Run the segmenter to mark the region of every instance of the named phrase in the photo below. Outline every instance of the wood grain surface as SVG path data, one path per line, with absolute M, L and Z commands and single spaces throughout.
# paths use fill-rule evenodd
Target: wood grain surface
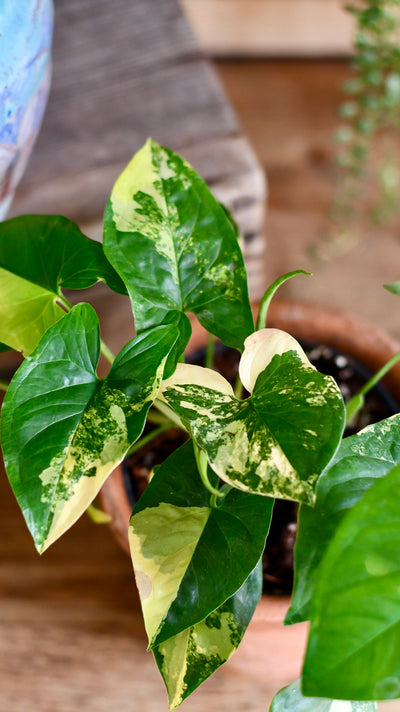
M 146 641 L 130 561 L 116 545 L 107 527 L 92 524 L 86 516 L 42 557 L 36 553 L 1 467 L 0 488 L 0 710 L 24 712 L 111 712 L 163 712 L 168 710 L 166 694 L 151 654 L 146 651 Z M 242 712 L 246 710 L 265 710 L 267 703 L 278 688 L 294 679 L 298 673 L 304 642 L 304 625 L 284 630 L 281 621 L 287 602 L 273 600 L 256 613 L 256 618 L 236 655 L 182 706 L 182 710 L 199 712 L 207 708 Z
M 53 75 L 49 101 L 40 135 L 13 205 L 11 214 L 34 213 L 61 213 L 76 221 L 94 237 L 101 237 L 101 223 L 105 205 L 114 182 L 124 167 L 149 136 L 183 155 L 211 186 L 217 198 L 232 211 L 244 236 L 246 258 L 251 270 L 254 296 L 259 296 L 261 279 L 260 256 L 264 248 L 263 224 L 266 190 L 265 176 L 253 151 L 240 129 L 217 74 L 201 52 L 177 0 L 63 0 L 55 2 L 55 25 L 53 47 Z
M 353 29 L 353 20 L 350 14 L 345 12 L 342 0 L 180 0 L 202 47 L 213 56 L 279 57 L 348 56 L 352 52 Z

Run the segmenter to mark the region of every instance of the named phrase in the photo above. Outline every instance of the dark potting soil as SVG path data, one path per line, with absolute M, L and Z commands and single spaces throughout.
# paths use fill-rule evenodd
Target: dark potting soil
M 297 503 L 276 499 L 271 525 L 263 558 L 264 594 L 286 595 L 291 593 L 293 582 L 293 551 L 296 537 L 297 519 Z M 185 442 L 186 436 L 181 430 L 171 429 L 157 438 L 125 461 L 124 474 L 125 485 L 132 507 L 146 487 L 150 473 L 155 466 L 161 464 L 174 450 Z M 366 369 L 353 359 L 329 346 L 315 346 L 305 343 L 301 343 L 309 359 L 319 371 L 334 378 L 340 389 L 346 402 L 359 391 L 371 375 Z M 369 424 L 377 422 L 398 412 L 398 404 L 382 385 L 378 384 L 366 395 L 364 407 L 344 431 L 346 436 L 354 434 Z M 233 386 L 236 380 L 240 353 L 217 343 L 215 354 L 214 366 Z M 200 364 L 204 363 L 205 350 L 200 350 L 188 362 Z M 154 426 L 147 425 L 145 433 L 150 431 Z

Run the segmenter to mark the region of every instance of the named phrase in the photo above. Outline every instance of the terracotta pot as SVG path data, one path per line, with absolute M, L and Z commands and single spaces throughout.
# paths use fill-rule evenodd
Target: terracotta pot
M 268 325 L 287 331 L 300 340 L 305 340 L 318 344 L 332 346 L 355 359 L 373 373 L 386 363 L 400 348 L 400 343 L 367 321 L 340 311 L 305 303 L 285 301 L 276 301 L 271 304 L 268 316 Z M 124 550 L 129 553 L 128 535 L 127 534 L 131 508 L 124 486 L 121 466 L 115 470 L 105 483 L 101 491 L 102 507 L 112 517 L 111 528 L 116 538 Z M 391 370 L 383 381 L 394 397 L 400 402 L 400 361 Z M 194 320 L 190 349 L 195 350 L 204 345 L 206 331 Z
M 282 596 L 263 596 L 260 601 L 244 638 L 237 651 L 228 662 L 217 671 L 213 677 L 218 690 L 228 690 L 233 704 L 242 698 L 246 700 L 250 689 L 253 708 L 267 709 L 275 693 L 281 688 L 291 683 L 300 675 L 309 625 L 304 623 L 286 627 L 281 624 L 289 605 L 289 598 Z M 392 356 L 400 349 L 399 343 L 369 323 L 345 313 L 304 303 L 277 301 L 270 306 L 267 325 L 286 330 L 298 339 L 334 347 L 354 358 L 372 372 L 376 372 Z M 108 479 L 101 492 L 102 506 L 112 517 L 111 527 L 116 538 L 124 550 L 129 553 L 127 532 L 131 509 L 124 486 L 121 466 Z M 400 402 L 400 364 L 396 364 L 385 380 L 385 385 Z M 205 344 L 205 332 L 196 321 L 193 325 L 193 334 L 190 344 L 191 349 L 196 350 Z M 194 701 L 192 709 L 198 709 Z M 199 702 L 203 699 L 199 692 Z

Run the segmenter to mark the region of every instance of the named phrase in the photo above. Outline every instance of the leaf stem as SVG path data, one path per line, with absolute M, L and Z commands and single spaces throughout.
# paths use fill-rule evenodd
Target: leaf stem
M 170 421 L 166 423 L 153 430 L 145 436 L 133 444 L 125 456 L 128 457 L 145 446 L 150 443 L 161 434 L 172 427 L 174 426 Z
M 102 340 L 100 342 L 100 348 L 101 352 L 108 362 L 112 365 L 115 359 L 115 355 L 113 353 L 109 348 L 106 343 Z
M 296 270 L 287 273 L 276 279 L 267 289 L 260 303 L 260 307 L 256 325 L 256 330 L 259 330 L 265 327 L 269 306 L 274 295 L 279 287 L 288 280 L 293 277 L 300 274 L 311 275 L 311 273 L 304 270 Z
M 205 356 L 204 363 L 205 367 L 210 369 L 214 366 L 215 347 L 215 340 L 213 335 L 209 334 L 208 337 Z
M 353 416 L 357 414 L 364 404 L 364 397 L 387 373 L 400 359 L 400 350 L 380 368 L 364 385 L 348 402 L 346 406 L 346 423 L 348 423 Z
M 225 496 L 224 492 L 212 486 L 208 477 L 208 464 L 207 455 L 205 451 L 199 448 L 197 444 L 193 441 L 194 452 L 197 465 L 201 480 L 206 489 L 214 496 L 217 497 Z

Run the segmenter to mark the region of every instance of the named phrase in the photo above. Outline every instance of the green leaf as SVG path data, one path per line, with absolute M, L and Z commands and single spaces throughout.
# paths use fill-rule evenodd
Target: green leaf
M 170 407 L 181 419 L 200 448 L 207 452 L 209 464 L 219 477 L 229 484 L 242 490 L 275 497 L 313 503 L 315 483 L 320 473 L 334 454 L 342 435 L 344 424 L 344 406 L 342 397 L 334 381 L 305 363 L 295 351 L 288 351 L 274 356 L 265 369 L 259 374 L 251 397 L 245 400 L 238 400 L 227 382 L 224 389 L 209 370 L 187 364 L 178 364 L 175 374 L 162 384 L 162 396 Z
M 260 562 L 237 592 L 221 606 L 207 616 L 207 618 L 158 646 L 153 651 L 156 662 L 163 677 L 168 693 L 170 711 L 173 710 L 234 653 L 242 639 L 260 598 L 262 586 L 262 568 Z
M 346 701 L 308 697 L 303 696 L 301 690 L 301 678 L 283 689 L 275 696 L 269 712 L 377 712 L 377 706 L 375 702 Z
M 170 456 L 157 471 L 134 509 L 129 530 L 130 546 L 150 647 L 153 648 L 203 620 L 237 591 L 252 571 L 261 557 L 269 527 L 273 504 L 272 500 L 231 490 L 217 507 L 210 506 L 210 494 L 201 483 L 191 441 L 189 441 Z M 210 479 L 216 484 L 216 476 L 210 471 Z
M 31 215 L 13 218 L 0 224 L 0 340 L 12 348 L 21 351 L 27 356 L 35 348 L 47 328 L 59 320 L 65 312 L 60 305 L 61 289 L 83 289 L 101 280 L 107 283 L 109 287 L 120 293 L 126 293 L 124 286 L 117 274 L 105 258 L 101 244 L 84 236 L 74 223 L 62 216 Z
M 157 324 L 170 322 L 172 313 L 175 324 L 178 314 L 194 313 L 205 328 L 228 345 L 242 350 L 244 340 L 254 327 L 248 296 L 245 269 L 235 230 L 229 217 L 212 195 L 204 182 L 182 158 L 150 139 L 135 156 L 116 182 L 106 209 L 104 225 L 104 243 L 106 255 L 126 284 L 134 311 L 136 328 L 139 333 Z M 187 339 L 187 334 L 180 341 L 180 351 L 184 349 Z
M 23 363 L 13 378 L 4 400 L 2 422 L 2 444 L 7 473 L 38 550 L 42 552 L 72 525 L 92 501 L 106 478 L 123 458 L 130 445 L 139 437 L 149 408 L 158 390 L 166 357 L 177 335 L 172 327 L 160 327 L 127 344 L 117 357 L 106 379 L 99 380 L 96 375 L 100 344 L 98 319 L 93 309 L 86 303 L 75 307 L 47 331 L 36 349 Z
M 400 697 L 400 511 L 398 494 L 400 490 L 400 465 L 396 465 L 385 477 L 380 478 L 354 507 L 350 510 L 337 529 L 317 573 L 311 612 L 311 627 L 303 674 L 303 690 L 305 694 L 348 699 L 391 699 Z
M 316 503 L 313 509 L 306 506 L 300 508 L 295 551 L 295 570 L 294 589 L 291 605 L 284 622 L 290 624 L 309 619 L 310 605 L 316 571 L 323 557 L 327 547 L 339 524 L 348 511 L 356 504 L 377 479 L 387 474 L 400 460 L 400 416 L 396 415 L 379 423 L 369 426 L 359 433 L 343 440 L 333 461 L 320 477 L 316 489 Z

